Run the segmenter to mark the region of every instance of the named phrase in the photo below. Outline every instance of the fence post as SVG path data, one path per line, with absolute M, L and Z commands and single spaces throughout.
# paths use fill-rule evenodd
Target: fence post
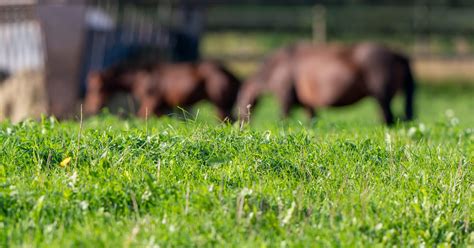
M 316 43 L 325 43 L 326 41 L 326 8 L 322 5 L 315 5 L 313 9 L 313 21 L 312 25 L 313 35 L 313 42 Z
M 41 26 L 45 43 L 45 70 L 46 74 L 45 78 L 48 101 L 48 113 L 59 118 L 64 118 L 71 117 L 77 108 L 80 87 L 78 78 L 80 74 L 85 25 L 84 19 L 85 15 L 85 0 L 76 0 L 72 1 L 40 1 L 37 9 L 37 13 Z

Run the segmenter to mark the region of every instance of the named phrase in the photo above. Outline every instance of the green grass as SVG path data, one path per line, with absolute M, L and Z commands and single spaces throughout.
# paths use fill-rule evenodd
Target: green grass
M 454 87 L 435 87 L 421 86 L 417 96 L 418 118 L 415 122 L 390 128 L 380 125 L 376 106 L 370 99 L 348 108 L 321 110 L 317 121 L 309 122 L 298 109 L 290 120 L 280 121 L 273 99 L 267 97 L 254 112 L 252 125 L 243 127 L 217 123 L 209 104 L 198 105 L 200 111 L 188 121 L 170 118 L 144 120 L 130 119 L 125 120 L 109 115 L 104 115 L 86 120 L 81 131 L 79 122 L 58 122 L 47 117 L 38 122 L 28 121 L 15 125 L 6 122 L 0 123 L 0 246 L 79 247 L 232 246 L 350 246 L 474 246 L 473 216 L 474 140 L 474 91 L 472 86 Z M 72 158 L 67 167 L 60 166 L 61 161 L 68 157 Z M 397 113 L 401 108 L 401 99 L 397 99 Z

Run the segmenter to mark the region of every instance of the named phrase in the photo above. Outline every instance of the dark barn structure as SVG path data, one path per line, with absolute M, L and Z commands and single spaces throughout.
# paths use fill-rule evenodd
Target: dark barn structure
M 81 96 L 85 89 L 85 77 L 89 71 L 103 69 L 123 61 L 139 61 L 162 60 L 177 62 L 194 61 L 199 60 L 199 42 L 202 31 L 202 9 L 194 4 L 185 2 L 168 3 L 161 1 L 88 1 L 86 15 L 86 27 L 81 78 Z
M 121 0 L 68 0 L 64 1 L 46 0 L 17 0 L 0 2 L 0 52 L 3 56 L 0 60 L 0 69 L 4 78 L 8 75 L 34 68 L 42 72 L 48 99 L 47 114 L 52 114 L 59 118 L 66 118 L 78 113 L 80 99 L 84 96 L 87 74 L 92 71 L 100 70 L 124 61 L 144 61 L 155 60 L 178 61 L 196 61 L 199 57 L 199 41 L 203 29 L 202 10 L 198 5 L 185 1 L 143 1 Z

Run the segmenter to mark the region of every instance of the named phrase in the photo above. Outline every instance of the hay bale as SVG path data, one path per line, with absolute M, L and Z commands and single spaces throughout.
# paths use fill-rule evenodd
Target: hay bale
M 27 118 L 39 118 L 42 114 L 47 113 L 47 98 L 44 80 L 44 72 L 40 70 L 26 70 L 12 75 L 0 85 L 0 120 L 9 119 L 15 123 L 23 120 Z
M 0 85 L 10 76 L 9 72 L 7 70 L 0 68 Z

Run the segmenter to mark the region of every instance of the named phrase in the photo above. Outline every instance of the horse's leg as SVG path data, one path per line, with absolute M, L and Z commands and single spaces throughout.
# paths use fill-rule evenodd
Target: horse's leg
M 391 109 L 391 97 L 385 96 L 383 97 L 378 97 L 377 100 L 382 110 L 385 122 L 389 126 L 394 124 L 394 118 L 393 113 Z
M 289 88 L 288 90 L 284 89 L 279 91 L 281 92 L 277 92 L 277 98 L 281 106 L 281 117 L 285 119 L 290 115 L 291 110 L 293 106 L 297 104 L 295 94 Z
M 310 106 L 306 106 L 308 105 L 304 106 L 305 111 L 308 116 L 310 120 L 312 120 L 316 118 L 316 112 L 314 108 Z
M 172 109 L 166 106 L 161 105 L 157 104 L 155 108 L 153 109 L 153 113 L 158 117 L 160 117 L 164 115 L 170 115 L 168 114 L 172 113 Z
M 293 103 L 290 101 L 284 101 L 283 100 L 282 105 L 281 117 L 285 119 L 289 117 L 291 110 L 293 106 Z
M 142 99 L 140 107 L 138 112 L 137 115 L 142 118 L 148 118 L 151 112 L 156 114 L 156 110 L 158 106 L 158 102 L 156 98 L 152 97 L 146 97 Z
M 232 115 L 232 109 L 230 109 L 226 108 L 218 107 L 218 114 L 221 121 L 225 121 L 234 122 L 235 120 Z
M 371 90 L 371 95 L 375 97 L 381 108 L 385 123 L 389 126 L 394 124 L 394 117 L 393 113 L 391 109 L 391 101 L 395 94 L 396 90 L 393 86 L 394 86 L 393 76 L 393 70 L 390 69 L 388 65 L 383 64 L 383 67 L 378 68 L 379 71 L 370 76 L 367 82 L 369 87 Z
M 415 84 L 409 64 L 406 64 L 405 73 L 404 87 L 405 93 L 405 120 L 409 121 L 413 119 L 414 115 L 414 105 L 414 100 Z M 408 63 L 407 60 L 406 63 Z

